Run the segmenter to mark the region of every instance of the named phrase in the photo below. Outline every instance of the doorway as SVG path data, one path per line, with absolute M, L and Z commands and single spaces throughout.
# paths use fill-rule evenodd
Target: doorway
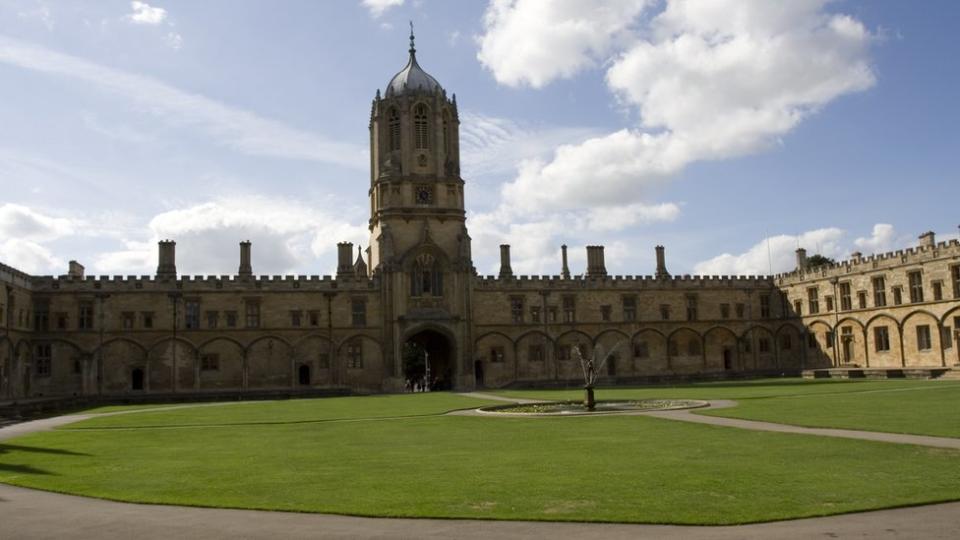
M 732 350 L 728 347 L 723 348 L 723 360 L 724 370 L 732 370 Z
M 303 386 L 307 386 L 311 384 L 310 370 L 310 366 L 305 364 L 301 364 L 298 369 L 298 380 L 299 384 Z
M 142 368 L 137 367 L 132 370 L 131 375 L 131 386 L 132 390 L 137 391 L 142 391 L 144 388 L 144 372 Z

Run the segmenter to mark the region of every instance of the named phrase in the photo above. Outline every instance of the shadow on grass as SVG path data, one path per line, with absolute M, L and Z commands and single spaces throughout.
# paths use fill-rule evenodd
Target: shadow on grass
M 0 474 L 5 473 L 21 474 L 40 475 L 54 475 L 54 473 L 27 465 L 9 464 L 0 463 Z
M 170 429 L 187 428 L 236 427 L 274 426 L 329 423 L 350 422 L 380 421 L 389 420 L 420 419 L 434 417 L 441 417 L 452 411 L 443 412 L 414 415 L 372 417 L 344 418 L 315 419 L 280 421 L 260 421 L 186 424 L 168 424 L 146 425 L 141 426 L 133 425 L 120 426 L 62 427 L 62 431 L 92 431 Z
M 0 443 L 0 454 L 2 454 L 13 451 L 22 452 L 26 452 L 61 455 L 82 456 L 89 456 L 89 454 L 81 453 L 68 450 L 48 448 L 28 446 L 5 444 Z

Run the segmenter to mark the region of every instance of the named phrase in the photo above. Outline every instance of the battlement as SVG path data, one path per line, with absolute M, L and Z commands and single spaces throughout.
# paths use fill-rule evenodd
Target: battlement
M 229 275 L 185 275 L 174 278 L 145 275 L 115 275 L 87 276 L 80 278 L 68 275 L 58 276 L 35 276 L 30 278 L 34 290 L 45 292 L 55 290 L 121 292 L 141 290 L 152 291 L 170 291 L 171 289 L 197 292 L 221 290 L 240 291 L 273 290 L 278 291 L 303 289 L 314 291 L 375 289 L 379 287 L 379 278 L 354 277 L 338 278 L 328 275 L 269 275 L 251 276 Z
M 920 245 L 888 252 L 872 254 L 868 256 L 855 257 L 840 261 L 835 264 L 830 264 L 779 274 L 775 276 L 778 285 L 796 282 L 842 276 L 848 274 L 882 269 L 886 269 L 944 258 L 953 258 L 960 257 L 960 240 L 955 239 L 939 242 L 933 245 Z
M 32 277 L 28 274 L 16 268 L 0 263 L 0 282 L 4 282 L 27 289 L 31 288 L 32 282 L 31 283 Z
M 588 277 L 581 275 L 565 278 L 555 275 L 526 275 L 502 277 L 489 275 L 475 277 L 475 284 L 480 289 L 492 290 L 499 289 L 552 288 L 559 289 L 630 289 L 643 288 L 658 289 L 681 288 L 712 288 L 727 287 L 768 288 L 774 286 L 774 276 L 722 275 L 688 275 L 674 275 L 665 279 L 650 275 L 625 275 Z

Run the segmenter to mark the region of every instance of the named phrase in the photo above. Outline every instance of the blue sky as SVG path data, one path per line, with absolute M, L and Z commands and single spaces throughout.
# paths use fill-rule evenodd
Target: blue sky
M 845 1 L 627 0 L 600 2 L 382 0 L 326 2 L 0 0 L 0 261 L 33 273 L 63 274 L 70 258 L 84 263 L 92 274 L 152 274 L 158 238 L 176 239 L 181 273 L 234 273 L 240 239 L 254 241 L 254 272 L 320 274 L 333 272 L 337 240 L 367 244 L 368 124 L 371 99 L 406 62 L 408 20 L 415 21 L 419 63 L 459 99 L 468 217 L 478 272 L 495 273 L 499 243 L 512 243 L 515 272 L 559 274 L 559 245 L 570 244 L 574 272 L 582 271 L 584 244 L 606 244 L 608 270 L 615 274 L 645 274 L 653 271 L 653 245 L 666 244 L 668 268 L 675 273 L 763 273 L 790 270 L 797 245 L 838 258 L 911 246 L 919 233 L 934 229 L 942 240 L 958 237 L 960 114 L 955 102 L 960 74 L 956 2 Z

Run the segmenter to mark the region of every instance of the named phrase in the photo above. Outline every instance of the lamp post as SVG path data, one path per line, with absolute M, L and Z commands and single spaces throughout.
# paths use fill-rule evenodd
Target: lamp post
M 424 386 L 426 391 L 430 391 L 430 367 L 429 356 L 428 352 L 424 349 L 425 369 L 425 382 Z

